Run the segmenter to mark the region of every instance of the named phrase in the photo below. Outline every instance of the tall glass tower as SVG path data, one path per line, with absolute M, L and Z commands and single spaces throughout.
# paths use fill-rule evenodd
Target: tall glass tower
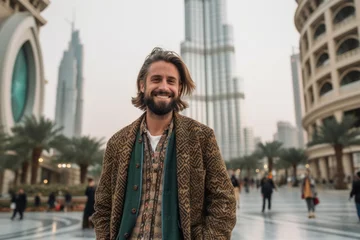
M 83 84 L 84 80 L 83 75 L 83 46 L 80 41 L 79 32 L 74 30 L 74 26 L 72 26 L 72 36 L 69 45 L 69 49 L 64 52 L 60 65 L 58 78 L 57 93 L 55 117 L 56 124 L 63 127 L 63 134 L 68 137 L 79 136 L 81 135 L 82 127 L 83 105 Z
M 236 76 L 235 65 L 235 52 L 233 40 L 233 31 L 232 26 L 226 23 L 226 0 L 185 0 L 185 40 L 181 45 L 181 54 L 188 67 L 196 84 L 196 90 L 193 96 L 188 98 L 189 108 L 184 111 L 185 115 L 193 118 L 209 126 L 214 129 L 223 157 L 226 160 L 243 155 L 242 121 L 242 107 L 244 98 L 242 78 Z

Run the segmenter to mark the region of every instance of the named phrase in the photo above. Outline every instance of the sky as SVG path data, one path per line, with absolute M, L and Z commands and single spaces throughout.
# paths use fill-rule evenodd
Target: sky
M 184 0 L 52 0 L 50 6 L 41 14 L 49 22 L 39 30 L 45 69 L 45 77 L 48 82 L 46 86 L 44 113 L 46 117 L 54 120 L 58 69 L 63 53 L 68 47 L 71 35 L 71 21 L 75 20 L 75 28 L 80 30 L 80 38 L 84 46 L 84 97 L 83 134 L 108 139 L 117 131 L 129 124 L 142 114 L 131 103 L 131 97 L 136 96 L 136 77 L 146 56 L 157 46 L 180 53 L 180 44 L 184 39 Z M 297 5 L 294 0 L 227 0 L 227 22 L 233 25 L 234 31 L 237 73 L 244 79 L 245 93 L 244 126 L 253 127 L 255 136 L 260 136 L 263 141 L 271 141 L 276 130 L 276 121 L 288 121 L 295 125 L 295 119 L 290 60 L 293 48 L 298 49 L 299 35 L 294 25 L 294 15 Z

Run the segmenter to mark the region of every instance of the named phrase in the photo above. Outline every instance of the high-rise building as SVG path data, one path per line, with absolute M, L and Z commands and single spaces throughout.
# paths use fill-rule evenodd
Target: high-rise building
M 82 127 L 83 105 L 83 85 L 84 81 L 83 72 L 83 46 L 80 41 L 79 31 L 74 29 L 74 25 L 72 25 L 72 32 L 68 50 L 65 51 L 62 58 L 59 69 L 57 90 L 56 103 L 55 120 L 56 124 L 63 127 L 63 134 L 68 137 L 79 136 L 81 135 Z
M 295 114 L 296 126 L 298 133 L 298 137 L 297 135 L 299 146 L 300 148 L 304 148 L 306 142 L 305 137 L 305 133 L 302 126 L 302 119 L 304 115 L 305 111 L 305 105 L 303 97 L 303 85 L 301 72 L 301 68 L 300 55 L 298 54 L 294 54 L 290 56 L 291 60 L 291 66 L 292 76 L 293 90 L 294 100 Z
M 295 25 L 300 34 L 300 54 L 303 82 L 303 97 L 305 104 L 305 113 L 303 117 L 303 126 L 307 133 L 307 137 L 311 141 L 315 129 L 329 119 L 335 119 L 342 122 L 343 116 L 352 115 L 358 119 L 356 126 L 360 127 L 360 50 L 359 46 L 360 26 L 360 0 L 321 0 L 317 1 L 305 0 L 297 0 L 298 6 L 295 13 Z M 323 179 L 327 180 L 335 178 L 336 173 L 336 162 L 333 149 L 330 145 L 317 145 L 306 149 L 313 175 L 320 180 Z M 356 166 L 356 152 L 360 152 L 360 146 L 352 146 L 344 149 L 343 160 L 344 171 L 346 176 L 353 176 Z
M 244 131 L 244 155 L 251 155 L 255 150 L 255 140 L 254 136 L 253 129 L 249 127 L 247 127 L 243 129 Z
M 39 37 L 40 28 L 47 22 L 40 13 L 49 6 L 49 0 L 27 1 L 18 1 L 0 0 L 0 127 L 0 131 L 4 131 L 10 134 L 13 126 L 23 120 L 25 116 L 31 116 L 40 117 L 43 113 L 45 84 L 44 71 L 44 65 Z M 15 175 L 13 171 L 1 169 L 0 178 L 0 195 L 6 194 L 15 178 Z M 1 157 L 0 161 L 5 160 Z
M 213 128 L 223 157 L 226 160 L 243 155 L 242 146 L 243 142 L 242 131 L 242 107 L 244 96 L 241 78 L 236 76 L 235 65 L 235 52 L 233 40 L 233 31 L 232 26 L 226 23 L 226 0 L 185 0 L 185 40 L 181 45 L 181 55 L 189 68 L 192 76 L 196 84 L 196 90 L 193 96 L 187 99 L 189 103 L 189 108 L 184 111 L 184 114 L 197 120 Z
M 274 140 L 278 141 L 283 143 L 282 147 L 287 148 L 297 148 L 299 147 L 298 138 L 298 131 L 296 127 L 294 127 L 288 122 L 279 121 L 277 124 L 277 132 L 274 136 Z

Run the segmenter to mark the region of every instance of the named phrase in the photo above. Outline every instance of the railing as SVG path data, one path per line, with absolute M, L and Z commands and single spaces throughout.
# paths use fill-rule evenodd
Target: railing
M 320 35 L 315 38 L 317 39 L 314 39 L 313 44 L 313 46 L 317 45 L 322 40 L 325 38 L 326 34 L 326 32 L 325 32 Z
M 322 75 L 323 73 L 329 71 L 330 67 L 329 69 L 330 64 L 329 62 L 316 68 L 316 76 Z
M 338 29 L 342 28 L 347 25 L 353 22 L 355 22 L 356 18 L 355 14 L 354 16 L 353 14 L 352 16 L 350 16 L 339 23 L 335 24 L 333 27 L 334 31 L 338 30 Z
M 324 103 L 330 101 L 328 100 L 334 99 L 334 90 L 332 90 L 328 92 L 321 96 L 320 97 L 320 103 Z
M 360 81 L 358 81 L 345 85 L 341 86 L 340 89 L 340 94 L 345 94 L 353 92 L 358 91 L 360 90 Z
M 350 51 L 348 51 L 342 54 L 337 56 L 337 61 L 341 61 L 348 58 L 356 55 L 360 55 L 360 49 L 359 47 Z

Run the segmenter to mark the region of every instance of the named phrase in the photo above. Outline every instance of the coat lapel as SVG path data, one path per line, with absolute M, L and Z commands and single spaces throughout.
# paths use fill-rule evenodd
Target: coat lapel
M 189 132 L 183 117 L 175 112 L 175 131 L 176 147 L 177 169 L 177 174 L 179 207 L 181 226 L 184 235 L 184 239 L 191 239 L 190 232 L 190 167 L 189 162 L 190 156 L 189 152 L 190 148 L 189 143 Z
M 116 185 L 114 196 L 114 199 L 112 213 L 112 221 L 111 231 L 112 239 L 115 239 L 118 233 L 125 199 L 125 194 L 127 183 L 127 177 L 129 164 L 131 159 L 131 155 L 135 141 L 139 141 L 136 138 L 141 122 L 144 116 L 144 114 L 129 126 L 129 130 L 126 135 L 123 136 L 123 144 L 120 146 L 118 146 L 119 152 L 118 150 L 117 157 L 118 165 Z

